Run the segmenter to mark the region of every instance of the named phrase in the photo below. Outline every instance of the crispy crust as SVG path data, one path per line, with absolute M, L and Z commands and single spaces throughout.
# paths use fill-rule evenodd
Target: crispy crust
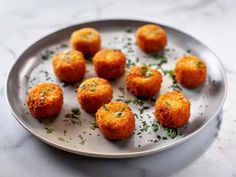
M 96 121 L 99 128 L 103 135 L 107 138 L 111 140 L 117 140 L 124 139 L 128 137 L 133 133 L 135 126 L 135 119 L 131 109 L 130 109 L 128 105 L 122 102 L 111 102 L 107 104 L 106 104 L 102 107 L 96 112 Z
M 59 114 L 61 109 L 63 105 L 63 93 L 61 88 L 56 84 L 47 82 L 43 82 L 38 84 L 28 91 L 27 100 L 26 100 L 28 108 L 33 117 L 41 119 L 46 118 L 55 117 Z
M 148 98 L 153 96 L 160 91 L 162 80 L 162 76 L 160 72 L 147 66 L 143 65 L 139 66 L 136 66 L 132 67 L 126 76 L 126 86 L 129 92 L 130 92 L 136 96 L 141 97 Z M 142 68 L 146 68 L 146 74 L 144 72 Z M 148 73 L 151 73 L 149 77 L 146 77 L 149 75 L 145 75 Z
M 82 53 L 73 49 L 68 50 L 64 51 L 63 51 L 55 55 L 52 60 L 52 65 L 56 76 L 62 81 L 70 83 L 73 83 L 80 80 L 84 77 L 86 69 L 86 65 L 84 57 Z
M 171 91 L 159 96 L 155 104 L 155 115 L 157 120 L 159 121 L 162 126 L 170 128 L 176 128 L 184 126 L 188 121 L 190 117 L 190 102 L 181 91 Z
M 101 44 L 101 37 L 99 32 L 92 28 L 83 28 L 81 29 L 76 31 L 72 33 L 70 40 L 71 46 L 75 49 L 82 52 L 86 57 L 91 56 L 93 56 L 96 52 L 100 50 Z
M 206 65 L 204 61 L 195 56 L 185 56 L 177 60 L 175 70 L 175 74 L 177 82 L 181 84 L 183 86 L 187 88 L 195 88 L 201 85 L 205 82 L 207 73 L 207 70 Z
M 97 52 L 93 58 L 93 64 L 95 68 L 95 70 L 98 76 L 105 79 L 110 79 L 117 78 L 124 74 L 125 70 L 125 60 L 126 62 L 125 56 L 122 52 L 121 50 L 113 49 L 103 49 L 98 52 Z
M 136 41 L 139 47 L 144 51 L 148 53 L 158 52 L 164 49 L 167 43 L 167 39 L 166 32 L 160 26 L 152 24 L 146 24 L 148 25 L 144 25 L 139 28 L 136 33 Z
M 91 78 L 84 81 L 77 90 L 77 97 L 78 101 L 83 109 L 87 112 L 91 113 L 95 113 L 102 105 L 107 103 L 111 101 L 113 93 L 113 91 L 112 87 L 108 82 L 107 80 L 100 78 Z

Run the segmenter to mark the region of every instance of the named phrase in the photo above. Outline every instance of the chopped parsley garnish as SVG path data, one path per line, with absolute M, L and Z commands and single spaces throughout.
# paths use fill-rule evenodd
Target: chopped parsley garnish
M 131 33 L 132 31 L 132 29 L 131 28 L 127 28 L 126 31 L 127 33 Z
M 152 129 L 154 132 L 158 131 L 158 125 L 156 124 L 152 124 Z
M 135 99 L 134 101 L 133 99 L 133 103 L 137 105 L 142 106 L 144 105 L 144 101 L 140 99 L 136 98 Z
M 166 106 L 170 107 L 172 105 L 170 103 L 166 101 L 165 104 Z
M 149 107 L 147 106 L 145 106 L 140 109 L 139 110 L 140 114 L 143 114 L 144 110 L 149 109 Z
M 147 121 L 143 121 L 142 123 L 143 127 L 142 127 L 141 131 L 147 131 L 150 126 L 145 122 Z
M 119 111 L 120 112 L 116 112 L 115 115 L 116 117 L 120 117 L 123 116 L 123 112 Z
M 86 140 L 87 139 L 84 139 L 82 135 L 77 136 L 80 138 L 80 144 L 83 145 L 85 144 Z
M 108 107 L 106 107 L 108 106 L 104 104 L 103 107 L 104 110 L 109 111 Z
M 72 113 L 76 115 L 80 115 L 81 113 L 80 109 L 78 107 L 74 107 L 71 111 L 72 111 Z
M 90 127 L 93 131 L 94 130 L 99 127 L 97 126 L 96 122 L 92 122 L 90 123 Z
M 60 47 L 63 48 L 67 48 L 68 46 L 68 45 L 63 43 L 63 45 L 62 43 Z
M 95 92 L 97 90 L 93 88 L 89 90 L 92 92 Z
M 72 112 L 65 115 L 65 120 L 64 118 L 63 122 L 68 123 L 77 124 L 81 124 L 81 120 L 79 119 L 81 114 L 81 112 L 79 108 L 77 107 L 74 108 L 70 111 Z
M 152 72 L 149 70 L 148 70 L 145 75 L 145 77 L 151 77 L 152 76 Z
M 51 133 L 55 131 L 56 130 L 52 127 L 45 127 L 46 133 L 50 134 Z
M 171 129 L 171 131 L 169 131 L 168 136 L 173 139 L 174 138 L 178 135 L 178 133 L 177 129 Z
M 57 139 L 63 142 L 65 142 L 65 139 L 62 137 L 60 137 Z
M 199 68 L 204 67 L 204 63 L 200 61 L 197 62 L 197 67 Z
M 44 60 L 48 60 L 51 56 L 52 55 L 54 54 L 54 51 L 46 50 L 44 54 L 42 54 L 42 59 Z
M 171 139 L 175 138 L 178 134 L 178 130 L 177 129 L 165 128 L 164 129 L 166 132 L 168 137 L 172 138 Z
M 64 83 L 63 82 L 61 86 L 64 87 L 66 87 L 70 84 Z
M 78 87 L 81 89 L 85 89 L 86 87 L 86 85 L 82 84 Z

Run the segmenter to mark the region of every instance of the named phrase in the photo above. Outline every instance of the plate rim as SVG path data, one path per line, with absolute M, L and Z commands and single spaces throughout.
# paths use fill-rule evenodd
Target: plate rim
M 85 156 L 103 158 L 130 158 L 143 156 L 148 155 L 168 149 L 180 144 L 186 141 L 195 136 L 205 128 L 215 118 L 216 118 L 220 111 L 221 111 L 226 99 L 228 91 L 228 83 L 225 69 L 223 64 L 220 59 L 213 50 L 212 50 L 206 45 L 204 43 L 193 36 L 177 28 L 165 24 L 150 20 L 137 19 L 115 18 L 108 18 L 110 19 L 91 20 L 82 22 L 64 27 L 49 33 L 45 35 L 29 45 L 26 49 L 24 49 L 14 62 L 8 72 L 6 77 L 4 91 L 7 104 L 13 116 L 21 126 L 37 138 L 43 142 L 49 145 L 62 150 L 72 153 Z M 14 68 L 21 57 L 26 52 L 32 47 L 38 43 L 42 41 L 53 34 L 58 33 L 67 29 L 75 27 L 79 25 L 85 25 L 90 23 L 113 22 L 118 22 L 120 21 L 126 21 L 144 23 L 151 23 L 160 25 L 176 31 L 188 36 L 192 38 L 200 43 L 212 53 L 218 62 L 220 67 L 220 70 L 222 74 L 225 87 L 224 92 L 223 98 L 218 108 L 214 114 L 199 128 L 195 131 L 179 140 L 173 144 L 164 146 L 160 148 L 155 148 L 153 149 L 136 152 L 109 153 L 99 153 L 84 151 L 78 150 L 80 151 L 73 150 L 64 146 L 53 143 L 50 141 L 34 132 L 29 126 L 22 121 L 22 118 L 18 117 L 15 112 L 9 98 L 10 94 L 8 91 L 8 87 L 11 73 L 12 73 Z

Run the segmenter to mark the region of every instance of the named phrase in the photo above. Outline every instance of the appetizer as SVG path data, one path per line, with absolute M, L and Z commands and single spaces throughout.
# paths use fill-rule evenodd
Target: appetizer
M 76 49 L 76 50 L 80 51 L 85 55 L 83 56 L 89 57 L 93 56 L 96 52 L 100 50 L 101 44 L 101 37 L 99 32 L 92 28 L 83 28 L 81 29 L 76 31 L 72 33 L 70 40 L 70 41 L 72 48 Z
M 26 103 L 27 101 L 27 106 L 29 110 L 33 117 L 41 119 L 46 118 L 56 117 L 60 112 L 62 108 L 63 104 L 63 94 L 62 90 L 57 84 L 48 82 L 44 82 L 38 84 L 29 90 L 28 93 Z
M 122 102 L 111 102 L 107 104 L 104 104 L 96 113 L 96 122 L 99 128 L 99 129 L 106 138 L 112 140 L 117 140 L 124 139 L 128 137 L 133 133 L 135 126 L 135 119 L 133 114 L 131 110 L 128 105 Z
M 105 79 L 112 79 L 117 78 L 123 75 L 125 71 L 125 65 L 126 59 L 124 54 L 123 54 L 121 50 L 117 49 L 103 49 L 99 51 L 98 51 L 93 58 L 93 64 L 95 68 L 95 70 L 98 76 Z
M 181 91 L 171 91 L 159 96 L 155 104 L 155 114 L 156 118 L 161 125 L 168 128 L 176 128 L 184 126 L 188 121 L 190 117 L 190 102 Z
M 183 56 L 182 58 L 178 59 L 176 64 L 175 71 L 175 75 L 177 82 L 181 84 L 184 87 L 192 89 L 198 87 L 204 83 L 206 79 L 207 70 L 206 65 L 204 61 L 195 56 Z
M 84 57 L 82 53 L 73 49 L 69 49 L 61 52 L 55 55 L 52 60 L 52 65 L 56 76 L 62 81 L 70 83 L 73 83 L 80 80 L 84 77 L 86 69 L 86 65 Z
M 107 80 L 100 78 L 90 78 L 81 83 L 81 84 L 77 90 L 77 97 L 78 101 L 83 109 L 87 112 L 92 113 L 94 113 L 103 105 L 110 102 L 112 98 L 113 94 L 113 90 L 111 85 L 109 84 Z
M 160 26 L 152 24 L 142 25 L 137 31 L 136 36 L 136 41 L 138 46 L 144 51 L 148 53 L 151 53 L 158 52 L 164 49 L 167 43 L 167 39 L 166 32 Z
M 153 96 L 160 91 L 162 80 L 162 76 L 160 72 L 150 67 L 145 65 L 140 65 L 142 66 L 135 66 L 131 67 L 126 76 L 126 84 L 127 90 L 137 97 L 140 97 L 149 98 Z

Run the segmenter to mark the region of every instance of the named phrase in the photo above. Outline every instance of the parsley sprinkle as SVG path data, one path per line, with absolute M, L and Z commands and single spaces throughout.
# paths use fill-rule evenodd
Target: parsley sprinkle
M 82 135 L 77 136 L 80 138 L 80 144 L 83 145 L 85 144 L 86 140 L 87 139 L 84 139 Z
M 52 127 L 45 127 L 45 130 L 47 130 L 46 133 L 50 134 L 51 133 L 55 131 L 56 130 Z
M 144 121 L 142 122 L 143 126 L 142 130 L 147 131 L 150 126 L 148 125 L 147 125 L 146 121 Z
M 119 111 L 120 112 L 116 112 L 115 115 L 116 117 L 120 117 L 123 116 L 123 112 Z
M 61 46 L 59 47 L 63 48 L 67 48 L 69 46 L 66 44 L 61 44 Z
M 127 28 L 126 31 L 127 33 L 131 33 L 132 31 L 132 29 L 131 28 Z
M 172 105 L 170 103 L 166 101 L 166 103 L 165 101 L 166 106 L 170 107 Z
M 71 110 L 75 115 L 80 115 L 81 113 L 80 109 L 77 107 L 76 107 Z
M 158 125 L 156 124 L 152 124 L 152 129 L 155 133 L 158 129 Z
M 65 139 L 62 137 L 60 137 L 57 139 L 63 142 L 65 142 Z
M 104 104 L 103 107 L 104 110 L 109 111 L 108 107 Z
M 99 127 L 97 126 L 96 122 L 92 122 L 90 123 L 90 127 L 93 131 L 94 130 Z

